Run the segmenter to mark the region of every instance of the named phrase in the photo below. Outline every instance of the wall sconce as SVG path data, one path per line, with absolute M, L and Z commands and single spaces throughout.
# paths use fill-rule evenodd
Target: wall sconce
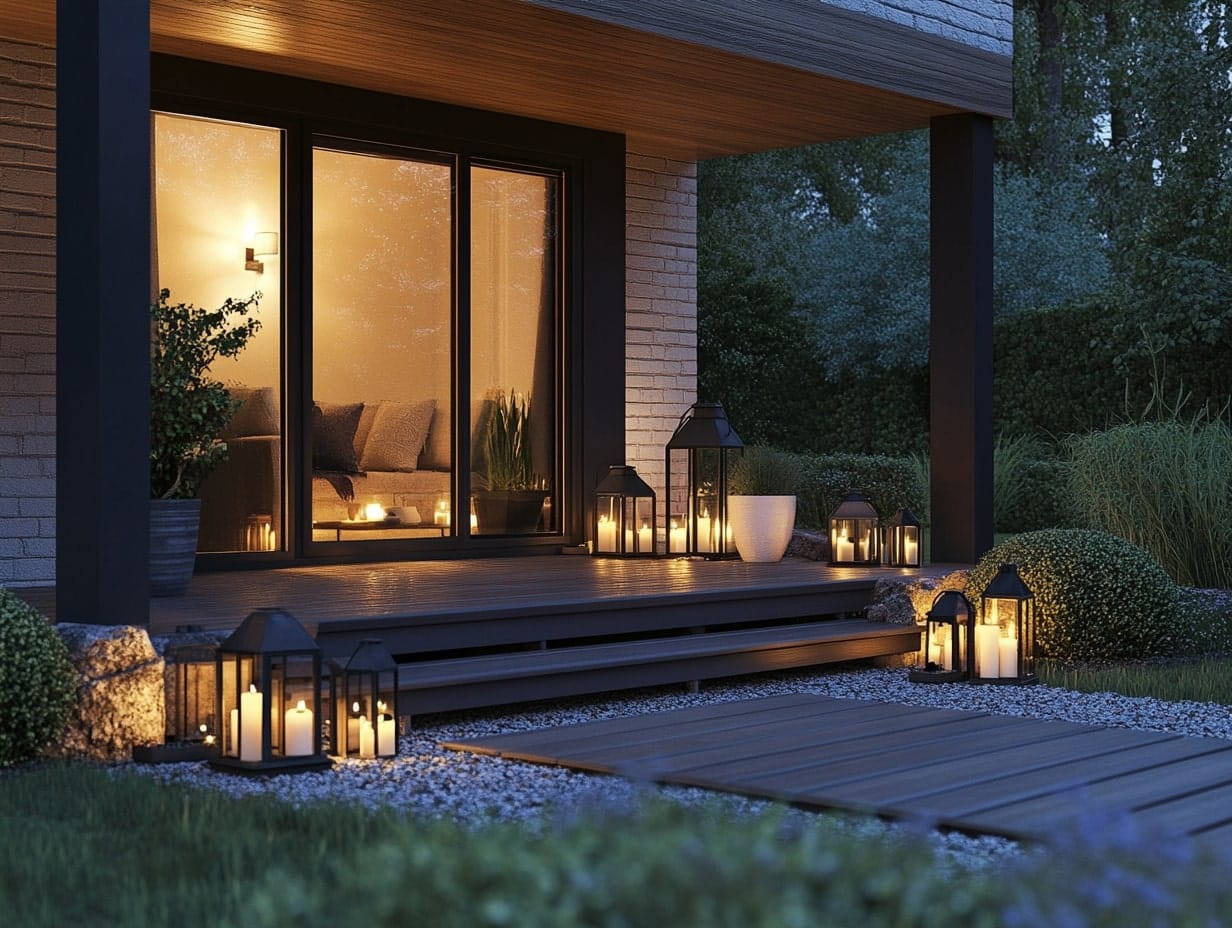
M 264 261 L 258 259 L 267 259 L 278 255 L 279 251 L 278 232 L 260 232 L 253 235 L 252 246 L 245 249 L 245 269 L 263 274 L 264 268 Z

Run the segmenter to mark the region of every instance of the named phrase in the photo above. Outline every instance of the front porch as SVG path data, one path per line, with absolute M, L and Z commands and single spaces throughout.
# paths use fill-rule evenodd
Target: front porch
M 619 560 L 571 555 L 495 559 L 318 566 L 196 575 L 185 597 L 152 599 L 148 615 L 151 635 L 169 634 L 185 624 L 229 632 L 255 609 L 277 606 L 296 616 L 319 641 L 327 658 L 346 658 L 363 638 L 380 638 L 400 662 L 405 715 L 706 679 L 906 653 L 919 647 L 919 628 L 868 622 L 860 615 L 870 601 L 876 581 L 885 577 L 947 574 L 954 566 L 935 565 L 918 570 L 882 568 L 836 568 L 796 557 L 772 564 L 692 559 Z M 50 589 L 20 591 L 45 610 L 55 598 Z

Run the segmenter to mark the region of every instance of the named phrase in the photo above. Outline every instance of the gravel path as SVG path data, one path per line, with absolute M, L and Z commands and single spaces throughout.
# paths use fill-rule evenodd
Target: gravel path
M 328 771 L 267 778 L 247 778 L 215 771 L 202 764 L 131 765 L 131 769 L 160 780 L 218 788 L 235 795 L 270 793 L 298 803 L 322 799 L 361 802 L 465 823 L 518 820 L 537 828 L 581 806 L 627 804 L 650 791 L 683 802 L 716 801 L 715 794 L 696 789 L 637 783 L 619 778 L 444 750 L 438 742 L 642 714 L 787 693 L 806 693 L 1019 716 L 1232 739 L 1232 715 L 1226 707 L 1200 703 L 1180 703 L 1107 694 L 1081 694 L 1044 686 L 1016 687 L 911 684 L 902 669 L 839 668 L 741 678 L 703 685 L 702 692 L 691 695 L 678 686 L 508 708 L 418 718 L 412 735 L 402 739 L 400 756 L 388 761 L 348 760 Z M 1017 844 L 998 838 L 932 833 L 940 860 L 962 866 L 982 866 L 1022 852 Z M 866 832 L 915 830 L 907 826 L 870 819 L 845 820 L 848 827 Z M 716 800 L 734 812 L 764 808 L 763 802 L 725 795 Z

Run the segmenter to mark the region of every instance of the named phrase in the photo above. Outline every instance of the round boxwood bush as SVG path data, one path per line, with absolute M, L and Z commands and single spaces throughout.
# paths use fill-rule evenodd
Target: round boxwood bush
M 981 595 L 1002 564 L 1015 563 L 1023 580 L 1036 597 L 1037 641 L 1041 655 L 1063 661 L 1140 659 L 1178 652 L 1188 641 L 1179 624 L 1178 591 L 1173 581 L 1148 552 L 1117 536 L 1093 529 L 1047 529 L 1015 535 L 986 553 L 968 578 L 966 593 L 978 609 Z
M 64 641 L 49 622 L 33 607 L 9 591 L 0 588 L 0 767 L 31 759 L 60 736 L 74 706 L 78 680 Z

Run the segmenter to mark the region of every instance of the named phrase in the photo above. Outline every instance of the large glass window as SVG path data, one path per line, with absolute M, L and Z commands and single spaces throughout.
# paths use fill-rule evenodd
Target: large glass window
M 283 133 L 278 129 L 162 113 L 153 114 L 152 267 L 154 289 L 169 288 L 171 300 L 214 309 L 230 298 L 244 299 L 256 292 L 262 294 L 255 315 L 262 327 L 236 360 L 222 359 L 211 372 L 242 404 L 223 436 L 229 456 L 200 487 L 202 503 L 199 551 L 213 552 L 280 550 L 285 545 L 283 459 L 282 272 L 281 268 L 283 200 Z
M 453 164 L 388 152 L 365 152 L 317 146 L 312 157 L 312 517 L 314 541 L 369 541 L 393 538 L 443 537 L 451 531 L 452 413 L 453 225 Z
M 335 553 L 337 544 L 465 545 L 471 537 L 516 537 L 560 533 L 563 513 L 562 172 L 368 141 L 157 112 L 154 117 L 154 284 L 171 289 L 173 299 L 210 307 L 260 291 L 260 331 L 237 361 L 224 361 L 214 373 L 242 404 L 225 436 L 229 458 L 202 486 L 201 553 L 308 551 Z M 285 149 L 302 141 L 307 157 L 287 160 Z M 302 395 L 288 384 L 311 385 Z
M 477 534 L 520 534 L 555 530 L 554 489 L 558 486 L 560 469 L 557 442 L 557 322 L 560 177 L 506 168 L 474 166 L 470 176 L 471 208 L 470 354 L 472 417 L 478 428 L 472 462 L 472 484 Z

